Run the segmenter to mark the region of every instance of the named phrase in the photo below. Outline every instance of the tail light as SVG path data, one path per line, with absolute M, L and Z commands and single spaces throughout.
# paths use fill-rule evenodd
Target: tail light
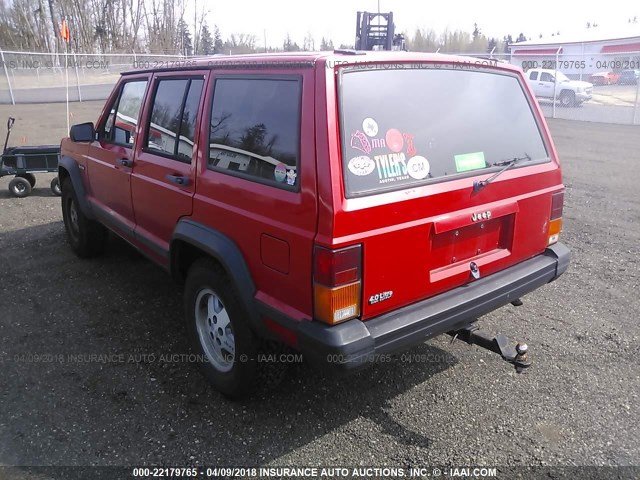
M 558 242 L 560 233 L 562 228 L 562 218 L 564 199 L 564 191 L 553 193 L 552 198 L 550 219 L 548 233 L 548 245 L 550 245 Z
M 313 277 L 314 289 L 314 318 L 325 323 L 333 325 L 359 316 L 361 311 L 361 297 L 362 249 L 361 245 L 334 250 L 316 246 L 314 253 L 314 273 Z

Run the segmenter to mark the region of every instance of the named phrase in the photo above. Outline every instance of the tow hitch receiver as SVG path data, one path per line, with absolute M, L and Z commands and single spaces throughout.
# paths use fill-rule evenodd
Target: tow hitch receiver
M 475 321 L 464 328 L 447 333 L 452 336 L 452 344 L 457 338 L 471 345 L 475 344 L 492 352 L 500 354 L 504 360 L 514 365 L 517 373 L 521 373 L 524 369 L 529 367 L 532 364 L 528 357 L 528 346 L 524 343 L 518 343 L 515 347 L 511 346 L 508 338 L 504 335 L 500 334 L 493 336 L 489 333 L 480 329 Z

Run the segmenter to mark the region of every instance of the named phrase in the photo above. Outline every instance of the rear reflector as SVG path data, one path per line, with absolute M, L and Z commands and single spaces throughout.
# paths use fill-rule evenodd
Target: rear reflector
M 558 218 L 550 221 L 549 225 L 548 236 L 548 245 L 558 242 L 562 226 L 562 219 Z
M 314 251 L 314 272 L 313 276 L 314 288 L 314 318 L 328 324 L 333 325 L 359 316 L 361 312 L 361 280 L 362 248 L 360 244 L 356 246 L 333 250 L 317 246 Z
M 314 318 L 323 322 L 333 325 L 360 316 L 360 282 L 356 282 L 351 284 L 334 288 L 330 288 L 317 284 L 314 285 Z

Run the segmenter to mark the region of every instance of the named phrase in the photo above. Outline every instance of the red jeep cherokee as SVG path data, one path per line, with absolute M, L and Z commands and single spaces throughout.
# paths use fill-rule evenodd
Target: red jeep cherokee
M 569 250 L 559 242 L 564 191 L 557 155 L 541 112 L 519 68 L 486 60 L 432 54 L 340 52 L 201 58 L 180 67 L 123 73 L 94 128 L 92 123 L 75 125 L 63 141 L 59 173 L 62 186 L 62 209 L 68 241 L 81 258 L 101 253 L 109 230 L 122 237 L 185 284 L 185 313 L 193 348 L 209 360 L 203 363 L 205 374 L 218 390 L 229 396 L 241 396 L 252 388 L 259 365 L 257 352 L 264 339 L 275 339 L 301 352 L 312 362 L 350 369 L 442 333 L 458 331 L 477 341 L 472 326 L 477 317 L 519 298 L 562 275 L 569 263 Z M 494 339 L 504 357 L 504 341 Z

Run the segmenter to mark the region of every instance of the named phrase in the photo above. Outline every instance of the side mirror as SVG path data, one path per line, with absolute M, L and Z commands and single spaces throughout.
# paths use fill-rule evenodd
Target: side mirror
M 95 128 L 93 122 L 85 122 L 87 123 L 77 124 L 72 126 L 70 130 L 70 137 L 72 141 L 77 142 L 91 142 L 95 140 Z

